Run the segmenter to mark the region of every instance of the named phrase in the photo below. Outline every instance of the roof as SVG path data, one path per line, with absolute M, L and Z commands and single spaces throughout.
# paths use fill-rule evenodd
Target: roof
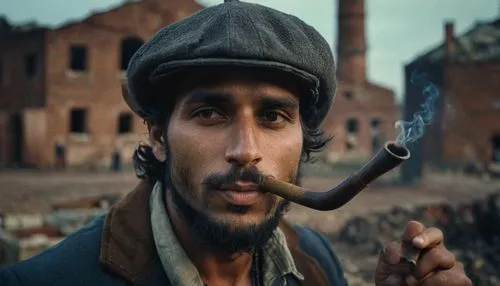
M 33 21 L 27 22 L 20 24 L 14 24 L 10 22 L 6 16 L 1 16 L 0 14 L 0 35 L 14 34 L 18 34 L 28 32 L 37 31 L 45 29 L 45 27 Z
M 454 38 L 455 50 L 452 56 L 455 61 L 460 61 L 464 62 L 473 61 L 479 61 L 500 59 L 500 18 L 487 22 L 478 22 L 471 28 L 461 35 Z M 438 62 L 444 59 L 446 55 L 446 50 L 445 43 L 441 43 L 439 46 L 418 57 L 415 61 L 424 60 L 431 62 Z
M 93 19 L 97 16 L 118 10 L 126 6 L 139 5 L 143 5 L 148 9 L 154 11 L 158 11 L 156 5 L 150 1 L 138 0 L 125 0 L 121 3 L 118 3 L 107 8 L 101 9 L 94 9 L 88 14 L 84 17 L 80 19 L 75 19 L 69 20 L 58 26 L 54 29 L 59 30 L 64 29 L 76 24 L 84 22 L 91 23 Z M 201 9 L 205 7 L 199 4 L 196 0 L 191 0 Z
M 116 4 L 113 5 L 107 8 L 101 9 L 95 9 L 82 18 L 78 19 L 70 19 L 55 27 L 56 30 L 63 29 L 82 22 L 87 21 L 96 16 L 117 10 L 130 5 L 134 5 L 140 2 L 141 1 L 124 1 L 124 2 Z
M 47 26 L 42 26 L 35 22 L 28 22 L 21 24 L 14 24 L 8 21 L 7 17 L 0 15 L 0 34 L 14 34 L 38 30 L 52 29 L 57 30 L 63 29 L 71 26 L 77 24 L 84 22 L 90 22 L 94 17 L 114 11 L 130 5 L 145 5 L 153 11 L 156 7 L 150 3 L 140 0 L 126 0 L 122 2 L 108 7 L 103 9 L 99 9 L 93 10 L 85 16 L 81 18 L 77 19 L 70 19 L 62 23 L 51 28 Z M 198 1 L 192 0 L 200 9 L 205 7 L 196 2 Z

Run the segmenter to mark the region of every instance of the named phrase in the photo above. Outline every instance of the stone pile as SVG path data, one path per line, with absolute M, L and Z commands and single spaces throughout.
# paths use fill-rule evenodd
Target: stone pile
M 373 281 L 373 265 L 362 262 L 367 261 L 375 261 L 383 245 L 390 241 L 399 240 L 399 236 L 404 230 L 409 220 L 417 220 L 422 222 L 427 226 L 436 226 L 443 230 L 448 248 L 454 252 L 459 260 L 464 262 L 466 271 L 473 281 L 473 285 L 480 286 L 500 285 L 500 192 L 483 199 L 456 206 L 445 204 L 439 204 L 408 209 L 397 207 L 388 212 L 382 213 L 374 213 L 369 216 L 355 217 L 349 220 L 339 232 L 330 236 L 340 255 L 350 259 L 349 264 L 356 263 L 355 272 L 349 274 L 364 278 L 368 281 Z
M 88 197 L 72 200 L 59 202 L 52 204 L 52 211 L 45 214 L 4 214 L 1 216 L 0 235 L 0 267 L 5 266 L 18 261 L 26 259 L 56 244 L 65 237 L 73 233 L 98 216 L 107 213 L 110 207 L 116 203 L 119 199 L 119 195 L 104 195 L 102 196 Z

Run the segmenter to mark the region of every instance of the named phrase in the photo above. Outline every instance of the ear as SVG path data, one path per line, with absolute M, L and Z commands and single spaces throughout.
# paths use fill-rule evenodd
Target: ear
M 164 136 L 164 130 L 162 126 L 153 126 L 150 128 L 149 135 L 153 153 L 157 160 L 161 162 L 165 162 L 166 160 L 166 144 Z

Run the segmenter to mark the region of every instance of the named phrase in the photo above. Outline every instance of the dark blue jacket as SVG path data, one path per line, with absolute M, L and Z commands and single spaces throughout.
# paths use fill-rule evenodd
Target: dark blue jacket
M 155 250 L 149 218 L 149 194 L 152 186 L 146 182 L 142 183 L 125 198 L 113 207 L 107 215 L 99 217 L 52 248 L 32 258 L 15 264 L 0 270 L 0 286 L 79 286 L 102 285 L 107 286 L 144 285 L 170 285 Z M 288 277 L 289 285 L 347 285 L 340 263 L 325 238 L 317 232 L 302 226 L 291 226 L 284 221 L 280 226 L 285 234 L 290 250 L 299 270 L 306 277 L 303 282 L 293 280 L 292 276 Z

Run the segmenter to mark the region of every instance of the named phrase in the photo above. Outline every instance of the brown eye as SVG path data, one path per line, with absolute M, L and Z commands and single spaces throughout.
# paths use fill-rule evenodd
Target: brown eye
M 275 111 L 267 111 L 263 113 L 261 117 L 262 117 L 262 119 L 269 122 L 273 122 L 281 120 L 283 120 L 283 117 L 279 112 Z
M 214 110 L 202 110 L 197 113 L 198 117 L 205 119 L 211 119 L 212 117 L 217 115 L 216 111 Z
M 274 111 L 270 110 L 272 111 L 269 111 L 263 112 L 261 116 L 260 116 L 262 121 L 265 123 L 274 124 L 278 124 L 282 123 L 286 120 L 284 117 L 280 112 Z
M 216 109 L 212 108 L 201 108 L 203 109 L 199 109 L 194 112 L 193 111 L 192 117 L 197 119 L 205 123 L 212 123 L 220 121 L 225 119 L 225 117 L 219 112 Z

